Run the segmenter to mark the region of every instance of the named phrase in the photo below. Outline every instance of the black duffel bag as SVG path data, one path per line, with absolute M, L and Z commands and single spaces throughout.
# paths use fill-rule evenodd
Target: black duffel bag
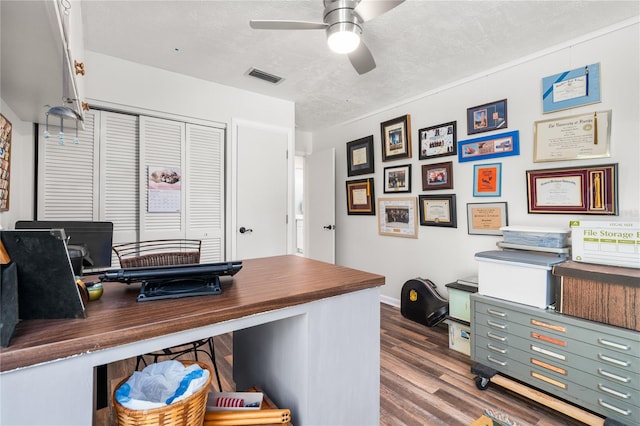
M 416 278 L 407 281 L 402 287 L 401 296 L 401 314 L 408 319 L 427 326 L 432 327 L 438 324 L 445 319 L 449 311 L 449 307 L 448 300 L 444 298 L 437 292 L 436 285 L 428 279 Z

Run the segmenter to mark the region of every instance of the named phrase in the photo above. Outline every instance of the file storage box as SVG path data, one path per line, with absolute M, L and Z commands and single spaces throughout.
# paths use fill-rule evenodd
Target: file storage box
M 448 288 L 449 310 L 449 316 L 463 321 L 470 322 L 470 294 L 477 292 L 478 288 L 476 284 L 475 286 L 455 282 L 444 285 Z
M 568 239 L 570 234 L 570 230 L 558 228 L 546 228 L 523 226 L 506 226 L 500 228 L 503 234 L 505 243 L 544 248 L 561 248 L 568 247 L 569 243 Z
M 459 322 L 453 319 L 444 320 L 448 324 L 449 338 L 449 348 L 470 356 L 471 336 L 470 326 Z
M 572 260 L 579 262 L 626 267 L 635 268 L 640 268 L 640 221 L 634 220 L 626 221 L 622 220 L 610 221 L 582 220 L 570 222 L 572 239 Z
M 564 262 L 566 258 L 559 255 L 520 250 L 508 251 L 495 250 L 476 253 L 475 258 L 478 262 L 478 293 L 484 295 L 544 309 L 555 302 L 555 293 L 558 277 L 552 275 L 552 269 L 555 264 Z

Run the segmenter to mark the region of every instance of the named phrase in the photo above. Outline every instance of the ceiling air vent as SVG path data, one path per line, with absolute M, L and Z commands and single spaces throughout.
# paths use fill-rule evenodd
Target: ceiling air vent
M 283 80 L 283 78 L 260 70 L 255 68 L 251 68 L 248 73 L 248 75 L 268 82 L 273 84 L 277 84 Z

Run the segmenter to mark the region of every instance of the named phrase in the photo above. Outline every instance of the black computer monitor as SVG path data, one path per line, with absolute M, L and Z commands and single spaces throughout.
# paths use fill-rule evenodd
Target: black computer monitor
M 63 229 L 68 239 L 67 244 L 69 245 L 86 246 L 88 252 L 84 259 L 84 266 L 92 269 L 111 268 L 113 231 L 113 222 L 77 221 L 17 221 L 15 225 L 15 229 Z

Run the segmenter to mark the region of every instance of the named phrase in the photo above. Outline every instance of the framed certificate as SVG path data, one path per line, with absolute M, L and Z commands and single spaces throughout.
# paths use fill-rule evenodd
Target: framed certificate
M 595 166 L 578 168 L 564 168 L 540 170 L 530 170 L 526 172 L 527 176 L 528 213 L 552 213 L 608 215 L 618 215 L 617 164 L 608 164 Z
M 353 176 L 374 173 L 373 135 L 371 135 L 366 137 L 353 141 L 347 143 L 348 177 Z
M 610 110 L 534 122 L 534 162 L 545 162 L 606 157 L 610 157 L 610 134 L 611 110 Z
M 542 83 L 542 101 L 543 113 L 548 113 L 595 103 L 600 102 L 600 64 L 596 63 L 563 72 L 543 78 Z
M 501 227 L 508 225 L 507 206 L 507 202 L 497 202 L 493 203 L 467 203 L 467 212 L 468 234 L 473 235 L 502 235 Z
M 456 198 L 456 194 L 450 194 L 446 195 L 419 195 L 420 225 L 424 226 L 457 227 Z
M 348 215 L 375 215 L 374 178 L 368 178 L 366 179 L 352 180 L 346 182 L 347 202 L 347 211 Z

